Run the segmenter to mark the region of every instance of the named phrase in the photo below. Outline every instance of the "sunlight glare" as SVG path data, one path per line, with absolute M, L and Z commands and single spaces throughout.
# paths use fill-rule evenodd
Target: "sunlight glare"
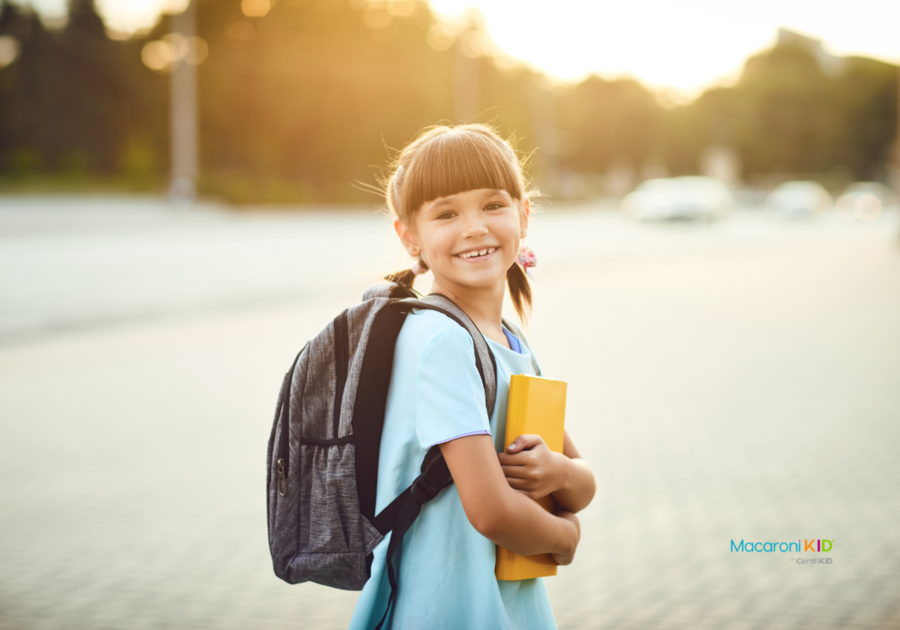
M 241 7 L 245 16 L 250 17 L 264 17 L 271 9 L 272 4 L 271 0 L 242 0 Z
M 10 64 L 16 59 L 20 51 L 20 44 L 14 37 L 7 35 L 2 35 L 0 38 L 0 69 L 1 69 Z
M 854 211 L 858 219 L 865 223 L 870 223 L 876 221 L 882 213 L 882 203 L 876 196 L 869 194 L 864 194 L 859 197 L 855 204 Z
M 429 0 L 435 11 L 444 16 L 457 16 L 470 7 L 477 6 L 486 16 L 489 33 L 499 48 L 531 65 L 567 81 L 579 80 L 592 71 L 607 77 L 630 75 L 656 88 L 671 87 L 692 97 L 711 85 L 734 83 L 747 57 L 773 45 L 779 25 L 825 40 L 833 52 L 844 54 L 866 51 L 871 56 L 900 62 L 900 38 L 895 38 L 892 25 L 900 21 L 900 4 L 891 0 L 859 0 L 851 13 L 860 19 L 848 20 L 848 10 L 810 0 L 760 0 L 751 7 L 712 0 L 685 0 L 675 3 L 668 0 L 639 0 L 625 4 L 589 3 L 578 0 L 556 0 L 552 3 L 534 0 Z

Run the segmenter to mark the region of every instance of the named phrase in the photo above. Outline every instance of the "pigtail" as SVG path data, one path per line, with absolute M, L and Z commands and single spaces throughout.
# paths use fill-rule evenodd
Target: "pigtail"
M 518 263 L 514 263 L 507 271 L 507 282 L 509 289 L 512 302 L 523 324 L 527 324 L 528 318 L 530 314 L 532 306 L 532 294 L 529 282 L 524 270 Z
M 405 285 L 411 289 L 413 285 L 416 275 L 411 269 L 392 273 L 385 277 L 385 280 Z
M 413 284 L 416 276 L 427 272 L 429 268 L 426 262 L 421 258 L 417 258 L 414 262 L 412 268 L 408 270 L 398 272 L 388 275 L 385 279 L 391 282 L 401 283 L 411 289 L 413 288 Z

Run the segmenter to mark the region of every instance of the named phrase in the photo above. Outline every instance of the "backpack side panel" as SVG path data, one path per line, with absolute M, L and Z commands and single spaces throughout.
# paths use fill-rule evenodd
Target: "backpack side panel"
M 295 358 L 289 370 L 284 377 L 276 405 L 275 417 L 269 439 L 267 453 L 267 498 L 268 536 L 270 548 L 273 544 L 273 530 L 276 519 L 274 510 L 275 500 L 273 492 L 273 488 L 284 490 L 286 486 L 278 474 L 279 461 L 284 455 L 284 446 L 287 437 L 286 432 L 290 394 L 294 373 L 303 354 L 309 345 L 308 341 Z
M 298 473 L 299 451 L 293 442 L 299 435 L 299 426 L 293 427 L 298 420 L 296 401 L 303 396 L 303 386 L 309 363 L 309 352 L 314 342 L 310 342 L 302 354 L 294 369 L 288 386 L 282 394 L 289 396 L 287 414 L 281 415 L 281 399 L 276 410 L 275 426 L 272 434 L 270 450 L 273 454 L 269 459 L 268 480 L 270 547 L 274 570 L 277 576 L 291 583 L 288 566 L 299 550 L 298 532 L 300 527 L 298 515 L 300 492 Z M 279 459 L 286 460 L 285 479 L 281 480 L 276 466 Z M 288 451 L 280 452 L 280 445 L 285 434 L 287 434 Z
M 284 398 L 289 392 L 292 373 L 286 375 L 279 393 L 274 420 L 268 443 L 267 454 L 267 491 L 266 495 L 268 523 L 267 531 L 270 550 L 273 545 L 273 531 L 275 520 L 273 486 L 277 486 L 278 482 L 276 467 L 273 461 L 275 459 L 276 437 L 279 432 L 279 426 L 281 421 Z M 296 365 L 296 361 L 291 368 L 291 373 Z

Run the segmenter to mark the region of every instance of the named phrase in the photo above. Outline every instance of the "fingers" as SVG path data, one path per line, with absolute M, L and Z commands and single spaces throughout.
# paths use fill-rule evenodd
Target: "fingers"
M 530 449 L 539 444 L 544 444 L 543 440 L 539 435 L 529 434 L 525 434 L 516 438 L 506 449 L 508 453 L 518 453 L 524 450 Z
M 505 477 L 509 478 L 526 479 L 531 477 L 531 476 L 526 468 L 522 466 L 507 466 L 501 465 Z
M 537 456 L 530 451 L 525 451 L 516 454 L 498 453 L 500 464 L 506 466 L 524 466 L 536 464 L 538 460 Z
M 564 566 L 568 565 L 572 563 L 574 559 L 574 554 L 551 554 L 554 561 L 559 565 Z
M 542 480 L 542 471 L 536 468 L 524 466 L 509 466 L 501 465 L 504 475 L 508 478 L 514 478 L 531 481 L 536 484 Z

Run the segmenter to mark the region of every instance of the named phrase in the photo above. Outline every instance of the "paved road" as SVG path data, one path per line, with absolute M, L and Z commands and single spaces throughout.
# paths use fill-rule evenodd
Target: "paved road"
M 896 216 L 865 226 L 832 221 L 785 222 L 761 213 L 742 213 L 718 225 L 633 225 L 587 205 L 554 209 L 535 217 L 529 239 L 540 260 L 530 336 L 549 374 L 570 382 L 568 427 L 597 474 L 600 492 L 583 516 L 583 541 L 575 563 L 547 581 L 559 628 L 900 628 L 900 543 L 897 539 L 900 420 L 900 264 Z M 278 385 L 297 348 L 381 273 L 402 265 L 388 222 L 372 212 L 237 215 L 212 208 L 177 215 L 149 200 L 27 201 L 3 199 L 0 210 L 0 629 L 211 628 L 345 628 L 357 595 L 311 585 L 287 586 L 272 576 L 265 535 L 264 452 Z M 730 541 L 788 541 L 815 538 L 833 539 L 832 565 L 797 565 L 795 559 L 818 554 L 730 553 Z

